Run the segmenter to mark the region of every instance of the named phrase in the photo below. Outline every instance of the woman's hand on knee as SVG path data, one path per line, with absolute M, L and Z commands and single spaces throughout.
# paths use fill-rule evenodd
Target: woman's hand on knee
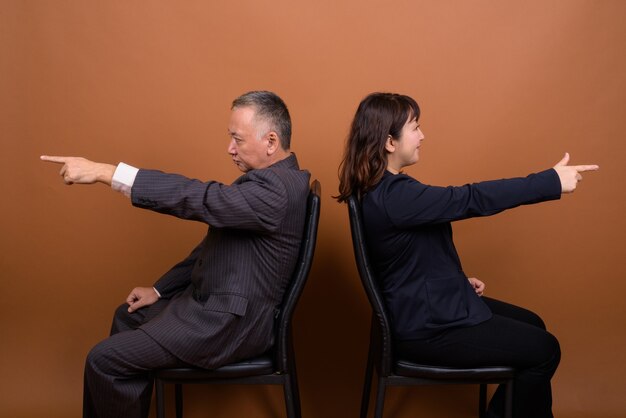
M 472 277 L 467 279 L 468 280 L 474 289 L 476 293 L 478 296 L 482 296 L 484 292 L 485 286 L 485 284 L 481 281 L 476 278 Z

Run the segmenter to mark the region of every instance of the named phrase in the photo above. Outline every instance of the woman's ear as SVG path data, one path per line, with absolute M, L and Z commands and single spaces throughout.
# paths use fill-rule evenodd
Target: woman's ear
M 393 137 L 390 135 L 389 134 L 386 140 L 385 147 L 385 148 L 387 152 L 391 153 L 395 152 L 395 146 L 393 142 L 394 141 L 395 141 Z

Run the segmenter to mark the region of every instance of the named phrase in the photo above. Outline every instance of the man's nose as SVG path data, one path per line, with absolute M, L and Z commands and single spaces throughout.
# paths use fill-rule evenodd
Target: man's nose
M 232 155 L 236 154 L 235 143 L 235 141 L 233 140 L 231 140 L 228 146 L 227 151 L 230 155 Z

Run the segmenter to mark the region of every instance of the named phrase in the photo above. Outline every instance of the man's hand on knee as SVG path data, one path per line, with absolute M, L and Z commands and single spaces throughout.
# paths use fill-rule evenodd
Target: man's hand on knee
M 157 301 L 159 297 L 154 288 L 150 287 L 135 287 L 130 293 L 125 302 L 129 304 L 128 312 L 131 313 L 143 307 L 151 305 Z

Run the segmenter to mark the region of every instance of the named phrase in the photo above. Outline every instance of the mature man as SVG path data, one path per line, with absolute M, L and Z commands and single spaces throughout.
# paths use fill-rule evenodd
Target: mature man
M 274 316 L 296 262 L 304 225 L 309 178 L 309 172 L 299 170 L 295 155 L 290 152 L 291 122 L 287 107 L 279 97 L 270 91 L 247 92 L 233 101 L 229 129 L 231 139 L 228 149 L 233 161 L 244 174 L 231 185 L 193 180 L 179 175 L 135 168 L 122 163 L 117 166 L 94 162 L 78 157 L 41 156 L 42 160 L 63 164 L 60 174 L 68 185 L 75 183 L 89 184 L 99 182 L 107 184 L 129 196 L 133 205 L 186 219 L 203 221 L 210 226 L 207 235 L 191 254 L 166 273 L 151 287 L 138 287 L 132 290 L 125 304 L 116 310 L 110 336 L 92 349 L 86 360 L 83 417 L 147 417 L 152 390 L 151 369 L 188 364 L 210 368 L 263 353 L 272 345 Z

